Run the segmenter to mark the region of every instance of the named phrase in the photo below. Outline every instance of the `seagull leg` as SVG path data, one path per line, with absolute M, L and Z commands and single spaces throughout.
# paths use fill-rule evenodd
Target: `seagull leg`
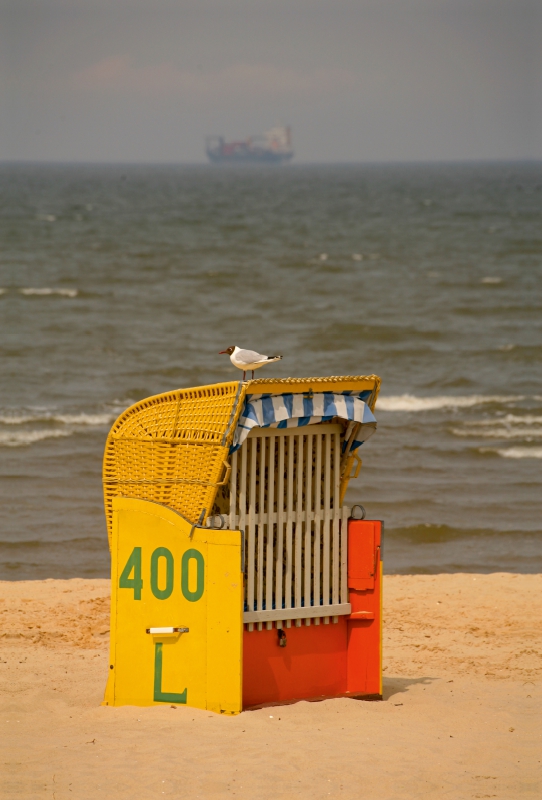
M 243 374 L 243 381 L 245 381 L 246 373 L 246 371 L 244 371 Z
M 254 379 L 254 370 L 252 370 L 252 379 Z

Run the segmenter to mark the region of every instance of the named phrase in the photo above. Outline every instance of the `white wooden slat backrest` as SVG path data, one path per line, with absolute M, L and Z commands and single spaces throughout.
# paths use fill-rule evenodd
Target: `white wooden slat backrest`
M 313 592 L 313 581 L 314 577 L 313 566 L 313 525 L 312 521 L 313 511 L 312 503 L 313 473 L 313 435 L 309 432 L 306 437 L 305 486 L 305 511 L 304 518 L 305 533 L 304 546 L 305 562 L 303 596 L 305 598 L 312 598 L 315 596 Z
M 256 479 L 257 449 L 254 441 L 250 441 L 249 445 L 250 453 L 250 470 L 248 476 L 249 489 L 248 506 L 248 538 L 247 573 L 247 601 L 249 609 L 256 609 L 255 602 L 255 588 L 256 566 L 255 558 L 256 554 L 255 540 L 256 534 Z
M 322 479 L 314 481 L 314 529 L 315 533 L 314 540 L 314 597 L 321 597 L 323 592 L 321 567 L 322 527 L 323 518 L 322 513 Z M 322 474 L 322 436 L 318 433 L 315 437 L 316 443 L 315 468 L 315 474 L 321 476 Z M 315 624 L 319 624 L 318 617 Z
M 267 437 L 262 437 L 259 442 L 260 446 L 259 473 L 259 484 L 257 540 L 257 595 L 255 608 L 259 611 L 263 610 L 264 606 L 264 556 L 265 530 L 267 526 L 266 502 L 267 498 L 266 487 L 266 461 L 265 457 L 266 453 Z M 252 447 L 256 450 L 256 441 L 252 440 Z M 257 625 L 261 631 L 261 622 Z
M 284 530 L 285 512 L 284 508 L 285 496 L 285 483 L 284 479 L 285 469 L 285 437 L 281 436 L 276 440 L 278 443 L 278 464 L 277 475 L 278 479 L 276 483 L 277 491 L 277 534 L 275 560 L 275 602 L 276 608 L 282 608 L 284 597 L 283 583 L 284 561 Z M 280 619 L 277 624 L 282 622 Z
M 246 578 L 244 619 L 250 629 L 277 626 L 306 623 L 337 621 L 338 615 L 349 613 L 346 573 L 347 557 L 347 522 L 349 510 L 340 508 L 341 425 L 336 424 L 320 424 L 302 428 L 280 429 L 253 429 L 238 452 L 232 456 L 232 467 L 229 527 L 245 531 L 245 566 Z
M 274 514 L 275 482 L 275 436 L 270 436 L 268 442 L 268 450 L 269 456 L 267 478 L 267 511 L 268 519 L 266 527 L 266 545 L 265 562 L 266 566 L 265 573 L 266 582 L 265 591 L 265 602 L 266 608 L 272 607 L 273 603 L 274 551 L 274 547 L 276 536 L 276 525 L 268 516 Z M 268 630 L 272 627 L 272 623 L 268 621 L 267 626 Z

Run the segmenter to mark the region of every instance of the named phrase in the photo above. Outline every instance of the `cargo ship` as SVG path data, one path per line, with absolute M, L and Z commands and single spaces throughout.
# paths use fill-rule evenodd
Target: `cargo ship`
M 206 138 L 206 153 L 211 163 L 262 163 L 279 164 L 289 161 L 294 154 L 291 144 L 291 128 L 287 126 L 276 126 L 265 133 L 252 136 L 242 141 L 226 142 L 222 136 L 212 136 Z

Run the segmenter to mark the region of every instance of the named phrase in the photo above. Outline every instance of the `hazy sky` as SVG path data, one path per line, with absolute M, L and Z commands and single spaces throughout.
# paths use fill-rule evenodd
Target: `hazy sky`
M 339 161 L 542 158 L 542 0 L 255 0 L 0 0 L 0 159 L 203 162 L 206 134 L 236 138 L 263 131 L 280 121 L 292 125 L 297 161 Z

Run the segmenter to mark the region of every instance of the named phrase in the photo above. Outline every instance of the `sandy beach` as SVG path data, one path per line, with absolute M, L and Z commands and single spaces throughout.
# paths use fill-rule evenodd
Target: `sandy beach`
M 109 623 L 109 582 L 105 580 L 54 580 L 1 582 L 0 670 L 1 758 L 0 797 L 43 798 L 227 798 L 421 798 L 537 798 L 541 796 L 541 697 L 542 639 L 540 630 L 542 575 L 484 575 L 386 576 L 385 581 L 384 666 L 384 701 L 374 702 L 342 699 L 262 709 L 227 718 L 185 707 L 100 707 L 107 674 Z

